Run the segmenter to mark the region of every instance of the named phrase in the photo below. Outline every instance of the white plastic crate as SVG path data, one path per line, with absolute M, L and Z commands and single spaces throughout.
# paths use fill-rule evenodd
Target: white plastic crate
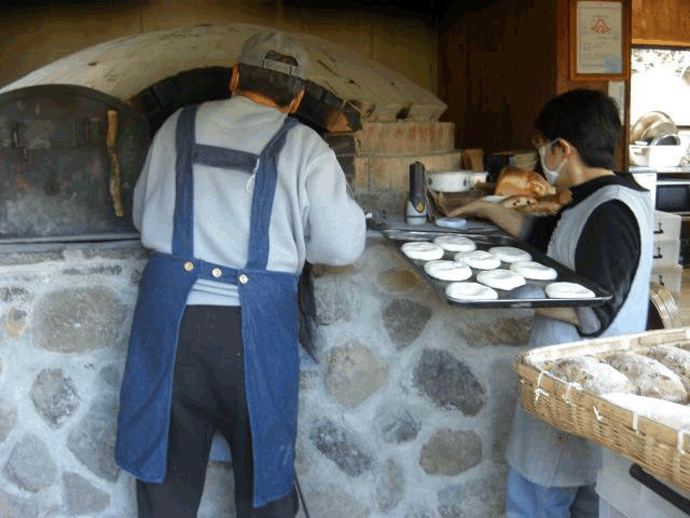
M 654 218 L 654 240 L 658 241 L 679 240 L 681 231 L 681 216 L 677 214 L 660 211 L 655 211 Z
M 660 284 L 669 290 L 673 295 L 676 298 L 680 297 L 683 272 L 682 266 L 678 264 L 672 264 L 674 265 L 654 266 L 651 277 L 651 281 Z
M 671 240 L 659 241 L 655 240 L 653 244 L 653 267 L 659 266 L 678 265 L 680 261 L 680 239 Z

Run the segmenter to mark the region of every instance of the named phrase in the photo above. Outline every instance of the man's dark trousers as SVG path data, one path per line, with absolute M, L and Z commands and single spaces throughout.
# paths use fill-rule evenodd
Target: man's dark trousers
M 239 307 L 217 306 L 187 306 L 181 322 L 174 376 L 166 480 L 161 484 L 150 484 L 137 479 L 138 518 L 195 518 L 202 495 L 206 471 L 213 435 L 217 429 L 224 436 L 230 445 L 234 475 L 237 518 L 294 518 L 299 506 L 296 490 L 280 500 L 259 508 L 252 508 L 251 503 L 253 473 L 251 447 L 251 435 L 245 391 L 243 347 L 241 336 L 241 311 Z

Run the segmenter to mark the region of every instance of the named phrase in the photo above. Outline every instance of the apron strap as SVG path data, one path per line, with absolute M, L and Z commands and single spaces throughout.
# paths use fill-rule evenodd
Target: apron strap
M 173 223 L 172 256 L 193 258 L 193 187 L 192 160 L 193 146 L 195 142 L 195 119 L 198 105 L 183 107 L 178 119 L 176 130 L 176 196 Z
M 285 143 L 288 131 L 299 123 L 296 119 L 288 116 L 283 125 L 263 149 L 259 157 L 258 169 L 255 177 L 255 181 L 251 212 L 251 225 L 247 267 L 262 270 L 266 268 L 268 260 L 270 242 L 269 231 L 273 204 L 277 181 L 277 166 L 280 153 Z
M 193 163 L 212 167 L 225 168 L 242 171 L 251 174 L 254 170 L 258 159 L 258 155 L 252 153 L 236 150 L 214 146 L 195 144 L 193 156 Z
M 217 167 L 230 168 L 248 172 L 255 170 L 255 181 L 251 212 L 251 221 L 247 267 L 255 269 L 265 269 L 268 261 L 269 249 L 269 232 L 271 216 L 277 180 L 277 163 L 289 130 L 299 123 L 295 118 L 287 117 L 284 123 L 264 148 L 258 158 L 252 153 L 212 146 L 196 144 L 195 133 L 195 121 L 198 105 L 184 107 L 178 119 L 176 131 L 176 196 L 173 225 L 172 256 L 193 258 L 193 180 L 192 167 L 194 163 Z

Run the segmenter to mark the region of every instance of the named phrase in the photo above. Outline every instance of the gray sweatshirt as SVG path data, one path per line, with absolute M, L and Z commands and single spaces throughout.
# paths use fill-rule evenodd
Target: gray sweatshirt
M 298 125 L 289 132 L 278 162 L 278 177 L 269 232 L 270 247 L 267 270 L 300 273 L 305 261 L 338 266 L 354 262 L 363 253 L 366 229 L 363 211 L 349 194 L 344 174 L 333 152 L 318 134 L 306 126 Z M 247 261 L 251 206 L 254 178 L 245 172 L 194 164 L 194 257 L 240 269 Z M 166 121 L 155 136 L 134 192 L 133 219 L 145 248 L 171 254 L 175 190 L 175 135 L 179 110 Z M 208 102 L 200 106 L 196 118 L 196 141 L 200 144 L 224 147 L 258 154 L 283 123 L 286 115 L 240 96 L 228 100 Z M 236 286 L 199 279 L 188 297 L 187 304 L 240 305 Z

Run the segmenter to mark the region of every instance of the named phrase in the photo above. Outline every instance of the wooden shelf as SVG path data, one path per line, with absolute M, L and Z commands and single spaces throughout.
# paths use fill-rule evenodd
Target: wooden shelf
M 686 0 L 632 0 L 632 44 L 637 45 L 642 45 L 676 47 L 690 47 L 690 3 Z
M 632 44 L 636 46 L 644 46 L 657 47 L 662 46 L 678 48 L 690 48 L 690 41 L 684 41 L 686 42 L 679 41 L 657 40 L 653 40 L 638 38 L 632 38 Z

